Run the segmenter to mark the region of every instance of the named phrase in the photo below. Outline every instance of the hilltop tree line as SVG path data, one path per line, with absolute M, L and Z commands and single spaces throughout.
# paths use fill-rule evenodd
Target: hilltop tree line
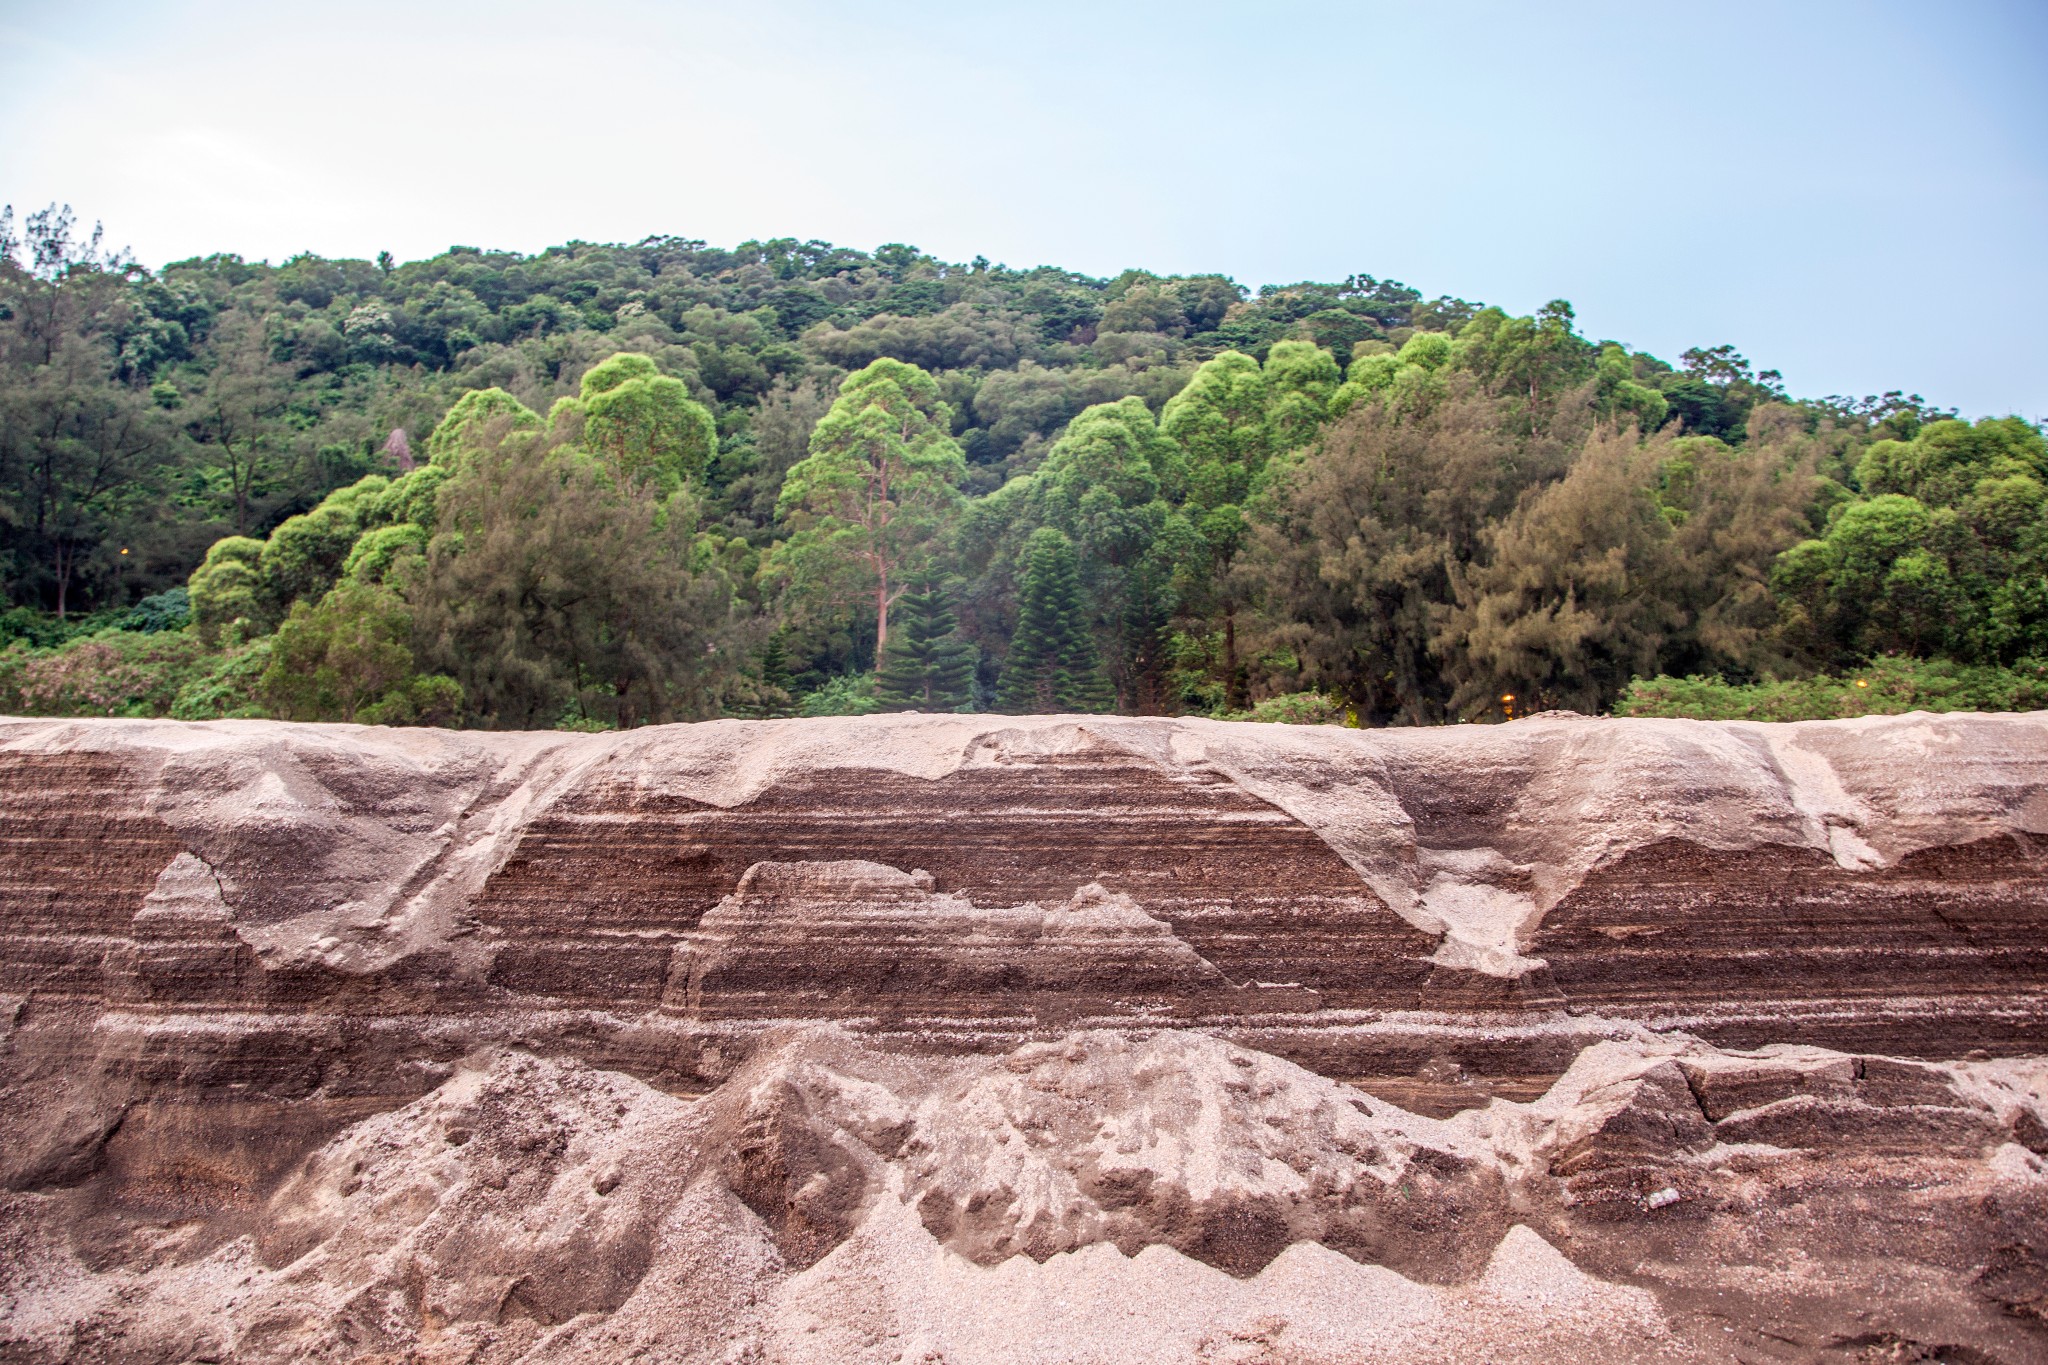
M 1657 709 L 1671 679 L 1735 690 L 1924 664 L 2032 680 L 2048 650 L 2048 443 L 2018 417 L 1962 422 L 1910 395 L 1801 401 L 1726 345 L 1663 360 L 1581 334 L 1562 300 L 1526 317 L 1370 277 L 1248 290 L 1221 276 L 1115 276 L 944 262 L 902 245 L 862 253 L 815 242 L 575 244 L 528 256 L 458 247 L 424 262 L 198 258 L 147 271 L 55 209 L 0 220 L 0 564 L 12 608 L 0 617 L 0 701 L 19 711 L 601 728 L 709 716 L 965 709 L 1108 711 L 1420 724 L 1569 709 Z

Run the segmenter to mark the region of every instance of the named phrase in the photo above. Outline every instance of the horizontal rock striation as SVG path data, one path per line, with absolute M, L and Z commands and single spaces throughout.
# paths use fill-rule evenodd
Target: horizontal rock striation
M 479 1049 L 421 1099 L 346 1127 L 233 1217 L 234 1238 L 185 1221 L 118 1250 L 78 1246 L 77 1207 L 46 1196 L 0 1196 L 0 1351 L 17 1360 L 621 1360 L 843 1362 L 1186 1361 L 1395 1362 L 1884 1359 L 1858 1347 L 1978 1361 L 2041 1358 L 2039 1245 L 2048 1213 L 2047 1143 L 2048 1071 L 2039 1063 L 1907 1064 L 1804 1047 L 1737 1053 L 1647 1036 L 1591 1047 L 1541 1098 L 1432 1119 L 1197 1030 L 1079 1031 L 992 1057 L 916 1058 L 816 1024 L 776 1031 L 722 1087 L 691 1103 L 614 1072 L 510 1049 Z
M 1093 882 L 1168 917 L 1176 932 L 1235 980 L 1330 978 L 1341 964 L 1351 997 L 1412 1002 L 1426 971 L 1423 939 L 1384 907 L 1336 852 L 1303 824 L 1222 775 L 1188 763 L 1162 762 L 1075 723 L 975 732 L 964 724 L 905 719 L 875 727 L 874 745 L 895 729 L 906 746 L 944 745 L 937 753 L 837 754 L 827 735 L 765 736 L 766 781 L 671 766 L 681 735 L 615 748 L 577 790 L 527 824 L 474 903 L 479 922 L 502 939 L 493 982 L 567 1005 L 657 1000 L 667 961 L 648 928 L 687 929 L 736 887 L 754 864 L 857 860 L 931 874 L 935 888 L 989 907 L 1060 903 Z M 743 732 L 721 766 L 745 769 L 749 757 Z
M 858 860 L 753 864 L 732 894 L 705 913 L 674 951 L 664 1005 L 690 1019 L 786 1017 L 924 1019 L 933 1024 L 1014 1013 L 1022 1003 L 1036 1014 L 1170 1016 L 1278 1008 L 1312 998 L 1296 988 L 1253 985 L 1234 989 L 1219 970 L 1128 897 L 1090 882 L 1061 904 L 981 908 L 964 895 L 936 893 L 931 875 Z
M 665 727 L 619 734 L 483 734 L 246 722 L 0 721 L 0 1176 L 17 1229 L 0 1252 L 0 1320 L 0 1358 L 277 1359 L 425 1351 L 416 1321 L 488 1359 L 670 1351 L 685 1300 L 770 1359 L 899 1359 L 915 1337 L 947 1360 L 1030 1358 L 973 1304 L 1075 1302 L 1105 1285 L 1233 1303 L 1189 1338 L 1168 1318 L 1142 1327 L 1166 1359 L 1462 1359 L 1481 1338 L 1503 1357 L 1616 1359 L 1699 1358 L 1702 1303 L 1768 1298 L 1720 1267 L 1778 1255 L 1798 1303 L 1798 1351 L 1745 1337 L 1746 1360 L 1963 1343 L 1981 1359 L 2038 1359 L 2048 1263 L 2039 1235 L 2048 1096 L 2030 1054 L 2048 1051 L 2048 716 L 1910 716 L 1785 726 L 1545 718 L 1498 726 L 1374 732 L 1116 717 L 899 716 Z M 1887 1281 L 1848 1225 L 1888 1228 L 1928 1289 L 1859 1341 L 1846 1302 Z M 1496 1333 L 1520 1274 L 1590 1306 L 1542 1349 Z M 1409 1306 L 1368 1344 L 1302 1297 L 1307 1284 Z M 1294 1345 L 1257 1324 L 1276 1314 L 1304 1324 Z M 1832 1258 L 1819 1280 L 1793 1262 L 1809 1244 Z M 1044 1359 L 1088 1359 L 1074 1336 Z
M 1154 922 L 1206 966 L 1165 991 L 1180 1014 L 1318 1011 L 1332 1030 L 1403 1012 L 1447 1012 L 1475 1020 L 1537 1009 L 1672 1020 L 1729 1040 L 1807 1040 L 1936 1052 L 2037 1042 L 2045 1020 L 2048 726 L 2040 717 L 1909 717 L 1787 726 L 1561 720 L 1429 731 L 1370 732 L 1106 718 L 873 717 L 854 721 L 720 723 L 609 735 L 487 735 L 222 722 L 12 722 L 0 727 L 0 990 L 53 1009 L 218 1009 L 362 1017 L 541 1009 L 730 1019 L 838 1016 L 873 984 L 874 954 L 923 923 L 937 935 L 862 1017 L 1030 1017 L 1044 997 L 1092 998 L 1104 1013 L 1153 1011 L 1162 997 L 1087 984 L 1103 943 L 1047 941 L 1002 969 L 949 974 L 943 936 L 997 931 L 1002 912 L 1067 906 L 1085 888 Z M 795 970 L 803 987 L 740 986 L 731 961 L 692 996 L 677 967 L 745 910 L 759 935 L 825 933 L 834 948 Z M 802 868 L 859 862 L 930 881 L 899 923 L 806 920 L 848 901 Z M 794 878 L 770 924 L 739 890 Z M 1296 994 L 1205 995 L 1213 975 L 1232 987 L 1287 986 Z M 765 939 L 733 950 L 770 973 Z

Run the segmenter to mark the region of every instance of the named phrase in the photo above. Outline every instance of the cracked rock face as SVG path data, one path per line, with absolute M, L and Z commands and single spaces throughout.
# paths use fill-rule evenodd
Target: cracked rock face
M 667 727 L 614 735 L 503 735 L 253 723 L 0 721 L 0 1360 L 1318 1361 L 2048 1359 L 2048 717 L 1916 716 L 1789 726 L 1541 718 L 1500 727 L 1377 732 L 1098 717 L 894 717 Z

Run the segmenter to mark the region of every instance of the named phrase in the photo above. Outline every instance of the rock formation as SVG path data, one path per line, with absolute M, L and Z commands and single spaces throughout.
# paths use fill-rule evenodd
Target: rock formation
M 903 716 L 666 727 L 611 735 L 462 733 L 255 722 L 0 721 L 0 1360 L 1287 1361 L 2048 1359 L 2048 716 L 1911 716 L 1790 726 L 1539 718 L 1504 726 L 1380 732 L 1109 717 Z

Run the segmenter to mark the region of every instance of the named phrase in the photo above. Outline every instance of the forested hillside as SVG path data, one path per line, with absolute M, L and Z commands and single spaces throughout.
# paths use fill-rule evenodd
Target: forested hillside
M 1548 708 L 1765 715 L 2048 703 L 2048 442 L 2020 418 L 1961 422 L 1910 397 L 1799 399 L 1725 345 L 1664 360 L 1580 335 L 1562 300 L 1527 318 L 1365 275 L 1249 290 L 1222 276 L 1086 275 L 808 242 L 572 244 L 529 256 L 459 247 L 422 262 L 204 257 L 147 271 L 49 210 L 0 220 L 0 548 L 11 609 L 0 617 L 0 708 L 26 714 L 248 715 L 503 727 L 612 726 L 723 715 L 831 714 L 882 708 L 1180 712 L 1374 724 L 1494 719 Z

